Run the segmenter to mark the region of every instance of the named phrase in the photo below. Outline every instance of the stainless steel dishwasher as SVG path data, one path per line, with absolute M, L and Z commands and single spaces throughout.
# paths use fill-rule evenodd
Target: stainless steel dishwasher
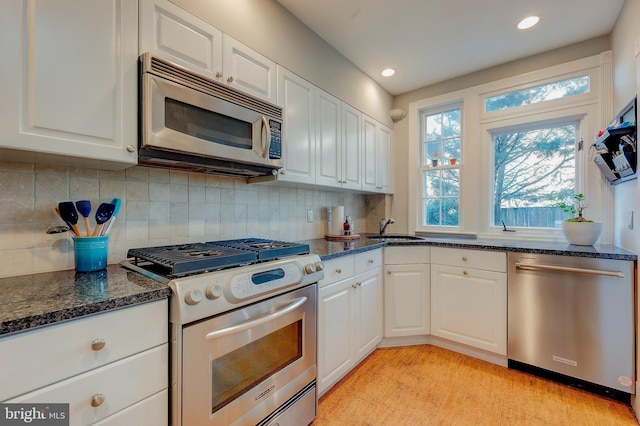
M 635 392 L 634 276 L 634 263 L 630 261 L 583 257 L 517 253 L 511 252 L 508 257 L 508 351 L 509 367 L 540 375 L 617 399 L 623 400 Z

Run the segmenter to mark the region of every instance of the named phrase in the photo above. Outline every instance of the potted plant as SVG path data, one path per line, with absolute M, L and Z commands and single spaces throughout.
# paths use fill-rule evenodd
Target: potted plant
M 586 201 L 584 195 L 580 193 L 573 196 L 572 202 L 561 201 L 559 206 L 563 211 L 572 215 L 572 217 L 565 220 L 562 224 L 562 229 L 565 237 L 571 245 L 582 245 L 589 246 L 594 244 L 599 237 L 602 229 L 602 223 L 587 219 L 583 215 L 584 211 L 589 205 Z

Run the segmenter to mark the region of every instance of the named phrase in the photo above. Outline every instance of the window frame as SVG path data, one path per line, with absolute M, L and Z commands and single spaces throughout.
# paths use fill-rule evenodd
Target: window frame
M 593 141 L 593 134 L 602 126 L 609 122 L 611 105 L 605 102 L 611 95 L 611 51 L 606 51 L 601 54 L 502 79 L 415 101 L 409 104 L 408 190 L 408 222 L 409 232 L 432 234 L 448 234 L 507 239 L 564 241 L 560 230 L 550 236 L 547 227 L 541 234 L 520 229 L 513 234 L 489 227 L 489 209 L 493 208 L 487 197 L 494 185 L 489 185 L 489 157 L 488 148 L 493 143 L 487 129 L 507 127 L 510 121 L 525 120 L 530 116 L 537 114 L 548 119 L 564 116 L 583 117 L 580 126 L 580 134 L 584 142 L 584 149 L 576 153 L 576 166 L 582 169 L 576 172 L 576 189 L 586 194 L 591 203 L 589 217 L 607 224 L 612 222 L 612 212 L 606 206 L 613 203 L 613 193 L 589 157 L 589 148 Z M 465 159 L 460 166 L 459 227 L 454 230 L 449 227 L 421 227 L 421 173 L 419 161 L 420 125 L 419 110 L 443 108 L 457 103 L 463 103 L 461 132 L 464 138 L 461 144 L 461 157 Z M 485 97 L 497 95 L 582 75 L 589 75 L 589 92 L 582 94 L 485 113 Z M 604 229 L 600 241 L 607 244 L 611 238 L 611 229 Z
M 418 163 L 420 179 L 419 180 L 419 190 L 418 225 L 422 231 L 435 231 L 444 229 L 453 232 L 458 232 L 461 230 L 462 208 L 462 200 L 461 196 L 462 190 L 462 178 L 461 178 L 463 158 L 464 132 L 463 126 L 464 106 L 463 102 L 459 101 L 422 108 L 418 111 L 419 123 L 419 134 Z M 422 223 L 426 213 L 424 209 L 424 172 L 429 171 L 437 171 L 441 173 L 447 170 L 452 170 L 457 168 L 459 177 L 458 197 L 458 225 L 427 225 Z M 422 161 L 426 158 L 425 147 L 425 139 L 426 129 L 424 129 L 424 117 L 431 114 L 440 113 L 440 114 L 457 109 L 460 111 L 460 132 L 458 136 L 460 140 L 460 156 L 455 165 L 444 163 L 445 159 L 440 159 L 444 162 L 436 167 L 427 165 Z M 441 201 L 446 198 L 454 198 L 441 195 L 436 198 Z

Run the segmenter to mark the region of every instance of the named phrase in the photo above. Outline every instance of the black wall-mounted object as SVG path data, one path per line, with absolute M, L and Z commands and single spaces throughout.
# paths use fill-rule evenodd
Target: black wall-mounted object
M 636 150 L 637 144 L 637 97 L 634 97 L 615 117 L 607 128 L 598 132 L 592 147 L 594 151 L 593 160 L 610 183 L 615 184 L 637 178 L 637 154 Z

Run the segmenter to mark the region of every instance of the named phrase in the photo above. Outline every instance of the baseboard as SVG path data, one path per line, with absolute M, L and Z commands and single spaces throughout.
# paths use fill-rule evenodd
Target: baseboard
M 493 353 L 480 349 L 475 348 L 462 344 L 444 339 L 434 336 L 430 336 L 429 340 L 432 345 L 440 347 L 475 358 L 505 367 L 507 367 L 508 361 L 506 356 Z
M 420 335 L 418 336 L 413 336 L 391 337 L 384 337 L 377 347 L 381 348 L 392 347 L 409 346 L 429 344 L 430 342 L 430 337 L 426 335 Z

